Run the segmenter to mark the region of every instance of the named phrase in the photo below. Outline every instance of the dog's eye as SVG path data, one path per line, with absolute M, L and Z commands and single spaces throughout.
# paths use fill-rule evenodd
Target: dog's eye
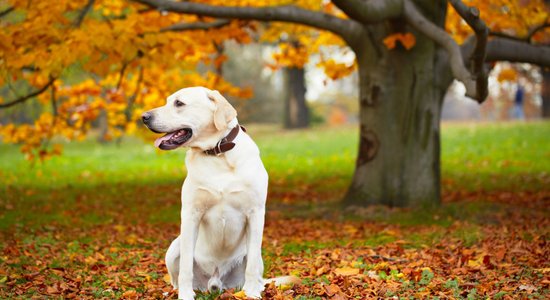
M 181 107 L 185 105 L 185 103 L 181 102 L 183 101 L 177 100 L 174 102 L 174 105 L 177 107 Z

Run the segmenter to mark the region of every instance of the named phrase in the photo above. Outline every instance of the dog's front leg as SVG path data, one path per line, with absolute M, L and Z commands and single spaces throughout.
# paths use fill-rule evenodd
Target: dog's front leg
M 182 209 L 181 216 L 180 253 L 178 284 L 178 299 L 193 300 L 195 295 L 193 288 L 193 274 L 194 252 L 198 233 L 198 229 L 200 220 L 200 216 L 198 212 L 190 209 Z
M 264 224 L 265 210 L 263 209 L 252 210 L 248 217 L 247 238 L 247 263 L 245 273 L 245 282 L 243 289 L 248 297 L 261 299 L 261 293 L 264 288 L 263 272 L 264 268 L 261 252 L 262 240 Z

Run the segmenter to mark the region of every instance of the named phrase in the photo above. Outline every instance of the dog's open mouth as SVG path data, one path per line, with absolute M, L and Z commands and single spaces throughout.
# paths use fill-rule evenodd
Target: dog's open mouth
M 185 128 L 169 133 L 159 138 L 154 142 L 155 146 L 163 150 L 171 150 L 179 147 L 186 143 L 192 136 L 192 130 L 189 128 Z

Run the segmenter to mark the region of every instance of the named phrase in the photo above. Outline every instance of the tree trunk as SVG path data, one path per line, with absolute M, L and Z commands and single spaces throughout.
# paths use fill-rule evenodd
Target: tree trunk
M 542 90 L 542 109 L 541 107 L 542 113 L 542 118 L 546 119 L 550 118 L 550 69 L 547 69 L 543 68 L 542 73 L 543 77 Z
M 446 84 L 439 81 L 446 76 L 438 73 L 437 47 L 433 42 L 405 25 L 403 20 L 396 20 L 390 23 L 366 27 L 366 34 L 354 48 L 358 59 L 360 82 L 360 136 L 358 156 L 352 182 L 344 200 L 345 206 L 380 204 L 388 206 L 410 206 L 415 207 L 437 205 L 440 201 L 440 116 Z M 391 33 L 412 31 L 416 38 L 416 45 L 408 51 L 399 45 L 390 51 L 379 42 Z M 445 1 L 439 1 L 434 6 L 433 1 L 423 1 L 428 9 L 425 13 L 437 24 L 441 26 L 444 22 L 445 12 Z
M 305 72 L 303 68 L 286 67 L 285 69 L 287 84 L 287 96 L 285 102 L 285 112 L 284 125 L 286 129 L 305 128 L 309 126 L 309 110 L 305 98 L 306 89 L 305 84 Z

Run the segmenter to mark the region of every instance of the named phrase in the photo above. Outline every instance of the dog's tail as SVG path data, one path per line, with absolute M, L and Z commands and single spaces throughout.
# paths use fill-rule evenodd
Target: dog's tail
M 268 284 L 273 283 L 277 286 L 290 285 L 298 284 L 301 283 L 301 279 L 295 276 L 291 275 L 289 276 L 283 276 L 267 279 L 264 280 L 264 284 Z

